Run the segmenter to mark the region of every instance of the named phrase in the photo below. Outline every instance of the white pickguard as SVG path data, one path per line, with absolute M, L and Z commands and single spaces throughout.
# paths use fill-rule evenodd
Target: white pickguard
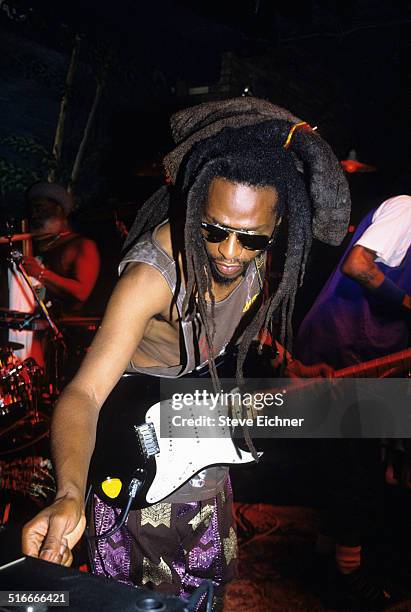
M 200 471 L 211 465 L 232 464 L 243 464 L 255 461 L 250 452 L 237 448 L 232 440 L 229 428 L 219 426 L 217 422 L 217 414 L 222 414 L 221 409 L 215 415 L 216 424 L 201 428 L 200 435 L 197 428 L 193 426 L 192 437 L 177 437 L 172 434 L 181 433 L 181 428 L 173 427 L 170 419 L 168 425 L 168 437 L 160 437 L 160 414 L 161 406 L 166 410 L 168 414 L 172 414 L 169 402 L 158 402 L 149 409 L 146 414 L 146 422 L 154 425 L 160 452 L 155 455 L 157 473 L 146 495 L 147 502 L 153 504 L 165 498 Z M 182 417 L 192 417 L 198 415 L 198 410 L 186 409 L 177 413 Z

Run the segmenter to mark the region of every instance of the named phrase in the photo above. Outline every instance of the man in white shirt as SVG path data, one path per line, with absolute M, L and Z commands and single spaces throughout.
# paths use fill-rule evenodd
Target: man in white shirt
M 366 216 L 357 228 L 346 252 L 302 323 L 295 344 L 295 356 L 307 365 L 321 361 L 337 369 L 394 353 L 409 346 L 411 300 L 411 196 L 401 195 L 387 200 Z M 382 609 L 393 601 L 386 590 L 366 575 L 361 564 L 361 548 L 366 535 L 374 525 L 382 505 L 382 471 L 379 440 L 367 439 L 325 440 L 322 464 L 326 504 L 319 541 L 322 552 L 331 551 L 334 539 L 336 543 L 336 563 L 339 580 L 350 599 L 360 605 L 360 609 Z

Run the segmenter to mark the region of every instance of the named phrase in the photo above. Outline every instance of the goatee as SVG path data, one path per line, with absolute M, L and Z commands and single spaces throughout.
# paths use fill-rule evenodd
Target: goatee
M 242 270 L 238 274 L 234 276 L 229 277 L 221 274 L 215 264 L 214 260 L 210 259 L 210 263 L 211 273 L 214 281 L 218 284 L 224 285 L 228 286 L 235 282 L 239 277 L 244 277 L 246 273 L 248 266 L 243 266 Z

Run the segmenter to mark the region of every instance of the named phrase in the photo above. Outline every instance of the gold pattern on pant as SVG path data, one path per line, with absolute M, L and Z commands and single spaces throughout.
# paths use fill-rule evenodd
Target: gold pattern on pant
M 238 557 L 238 550 L 237 537 L 234 529 L 230 526 L 229 535 L 226 539 L 225 537 L 223 543 L 224 549 L 224 553 L 227 565 L 234 559 Z
M 141 510 L 141 524 L 142 526 L 146 524 L 156 527 L 163 524 L 165 527 L 170 528 L 171 516 L 171 503 L 159 503 L 152 506 L 145 508 Z
M 211 519 L 214 509 L 214 505 L 207 505 L 200 509 L 200 510 L 189 522 L 194 532 L 198 528 L 200 524 L 204 523 L 204 524 L 208 525 Z
M 172 583 L 172 573 L 170 568 L 165 562 L 161 556 L 160 558 L 160 562 L 158 565 L 150 561 L 148 558 L 144 557 L 143 560 L 143 567 L 142 584 L 151 583 L 157 586 L 163 583 Z

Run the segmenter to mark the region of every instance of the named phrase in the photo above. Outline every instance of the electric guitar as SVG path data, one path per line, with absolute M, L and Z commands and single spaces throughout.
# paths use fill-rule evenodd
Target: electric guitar
M 173 423 L 172 418 L 197 418 L 198 410 L 195 405 L 175 412 L 167 401 L 159 402 L 158 379 L 154 379 L 150 390 L 145 385 L 146 377 L 124 374 L 102 407 L 97 427 L 96 445 L 91 461 L 89 473 L 89 482 L 98 496 L 111 506 L 122 508 L 127 504 L 129 486 L 132 479 L 138 479 L 139 489 L 130 508 L 141 508 L 157 503 L 171 494 L 204 469 L 216 465 L 228 465 L 250 463 L 254 460 L 250 452 L 243 450 L 232 438 L 230 428 L 220 426 L 218 420 L 219 416 L 225 417 L 228 409 L 220 406 L 214 411 L 215 421 L 200 430 L 195 426 L 184 431 L 191 437 L 181 437 L 182 426 Z M 162 413 L 163 420 L 160 432 L 160 418 Z
M 129 508 L 143 508 L 161 501 L 175 491 L 201 471 L 214 465 L 239 465 L 254 461 L 251 453 L 241 448 L 241 442 L 232 438 L 230 427 L 221 426 L 218 416 L 227 417 L 228 409 L 221 405 L 216 409 L 214 422 L 202 428 L 200 436 L 194 424 L 190 438 L 181 437 L 181 426 L 172 424 L 171 414 L 177 414 L 182 418 L 196 418 L 196 406 L 174 413 L 165 402 L 153 402 L 153 398 L 158 397 L 158 379 L 153 381 L 151 390 L 146 387 L 145 378 L 126 374 L 120 380 L 104 404 L 98 421 L 96 444 L 89 471 L 89 481 L 95 493 L 106 503 L 117 508 L 124 508 L 129 501 L 130 484 L 137 483 L 137 492 Z M 335 378 L 358 377 L 379 378 L 408 370 L 411 366 L 411 348 L 388 356 L 339 370 L 335 372 Z M 166 413 L 166 432 L 163 420 L 160 436 L 160 415 Z M 313 384 L 313 380 L 307 380 L 308 385 Z M 274 390 L 264 389 L 265 393 Z

